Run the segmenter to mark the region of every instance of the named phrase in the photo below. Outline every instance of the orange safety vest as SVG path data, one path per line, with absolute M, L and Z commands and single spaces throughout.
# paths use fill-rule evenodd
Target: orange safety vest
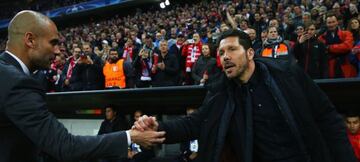
M 276 58 L 282 56 L 287 56 L 289 55 L 289 51 L 287 45 L 283 43 L 279 43 L 281 44 L 274 46 L 275 50 L 274 48 L 274 57 L 273 54 L 273 48 L 264 48 L 261 54 L 262 57 L 271 57 Z
M 108 62 L 107 61 L 105 65 L 103 68 L 103 73 L 105 77 L 105 87 L 107 88 L 112 87 L 116 87 L 125 88 L 126 86 L 126 80 L 124 72 L 123 65 L 124 60 L 123 59 L 119 59 L 115 64 L 112 64 Z

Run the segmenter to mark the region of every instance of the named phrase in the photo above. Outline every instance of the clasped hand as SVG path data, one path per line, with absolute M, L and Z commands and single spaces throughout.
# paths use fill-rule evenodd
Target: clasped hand
M 155 117 L 148 116 L 144 115 L 145 116 L 140 117 L 138 121 L 134 122 L 134 124 L 129 132 L 131 137 L 132 142 L 140 145 L 146 148 L 148 148 L 157 144 L 160 144 L 164 142 L 165 138 L 165 132 L 163 131 L 157 131 L 158 129 L 158 122 L 157 122 Z

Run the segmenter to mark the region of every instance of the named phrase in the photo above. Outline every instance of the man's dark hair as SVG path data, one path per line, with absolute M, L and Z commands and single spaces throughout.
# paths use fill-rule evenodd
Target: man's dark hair
M 360 117 L 360 112 L 358 110 L 354 110 L 350 109 L 352 110 L 347 110 L 344 114 L 345 117 Z
M 305 26 L 305 28 L 303 29 L 308 30 L 309 27 L 313 25 L 315 26 L 315 29 L 317 29 L 317 27 L 315 23 L 313 22 L 309 22 L 311 23 L 306 23 Z
M 119 110 L 120 109 L 113 105 L 107 105 L 104 107 L 104 111 L 108 108 L 112 109 L 114 112 L 118 113 Z
M 218 47 L 219 45 L 221 40 L 222 40 L 229 37 L 238 37 L 239 44 L 243 46 L 246 51 L 247 49 L 251 48 L 251 41 L 249 35 L 244 32 L 241 31 L 236 29 L 230 29 L 222 33 L 218 39 L 217 44 Z
M 334 12 L 328 12 L 326 15 L 325 20 L 330 17 L 333 17 L 334 16 L 337 20 L 338 18 Z
M 248 25 L 249 25 L 249 21 L 245 19 L 241 19 L 240 22 L 246 22 L 247 24 Z

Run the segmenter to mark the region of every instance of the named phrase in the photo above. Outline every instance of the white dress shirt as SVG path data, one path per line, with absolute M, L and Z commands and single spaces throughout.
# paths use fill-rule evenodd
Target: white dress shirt
M 20 65 L 22 69 L 25 74 L 30 75 L 30 72 L 28 68 L 17 56 L 10 52 L 6 50 L 5 52 L 6 52 L 16 60 Z

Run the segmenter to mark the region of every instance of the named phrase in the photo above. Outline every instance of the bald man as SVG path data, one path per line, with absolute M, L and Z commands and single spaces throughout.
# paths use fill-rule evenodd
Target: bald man
M 8 39 L 5 52 L 0 57 L 0 146 L 0 162 L 33 162 L 40 161 L 39 153 L 44 152 L 61 161 L 69 161 L 105 157 L 115 158 L 119 157 L 127 157 L 128 145 L 133 142 L 148 147 L 152 145 L 163 141 L 164 132 L 159 133 L 150 131 L 145 133 L 141 133 L 134 130 L 123 131 L 99 136 L 76 136 L 69 134 L 62 124 L 48 111 L 45 99 L 45 92 L 41 85 L 29 75 L 34 71 L 40 69 L 46 69 L 50 67 L 50 63 L 59 52 L 59 41 L 57 28 L 53 21 L 41 14 L 33 11 L 20 11 L 11 21 L 8 28 Z
M 257 39 L 257 34 L 255 29 L 251 28 L 247 28 L 244 32 L 249 35 L 252 45 L 252 47 L 255 51 L 256 52 L 262 48 L 262 42 Z

